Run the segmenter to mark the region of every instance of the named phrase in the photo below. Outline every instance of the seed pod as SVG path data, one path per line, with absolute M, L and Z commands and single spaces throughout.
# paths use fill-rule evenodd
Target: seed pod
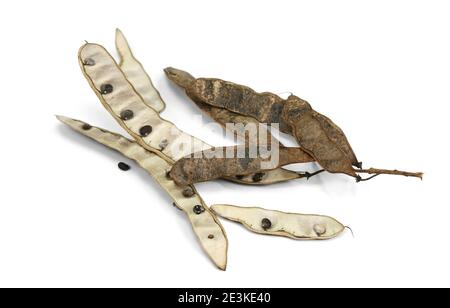
M 147 102 L 136 92 L 135 88 L 140 88 L 135 83 L 131 84 L 124 74 L 107 51 L 102 46 L 95 44 L 86 44 L 80 48 L 78 58 L 84 75 L 104 106 L 114 117 L 118 122 L 140 145 L 171 163 L 195 151 L 212 148 L 211 146 L 198 139 L 183 132 L 172 123 L 160 117 L 151 103 Z M 228 180 L 244 184 L 261 185 L 301 178 L 298 174 L 289 170 L 279 171 L 269 171 L 265 181 L 256 183 L 246 177 L 241 180 L 234 178 L 227 178 Z M 123 60 L 122 65 L 130 68 L 135 66 L 128 66 L 130 55 L 129 48 L 119 30 L 116 43 Z M 113 95 L 102 96 L 100 92 L 101 84 L 106 81 L 114 87 Z M 151 133 L 144 137 L 140 134 L 140 130 L 144 125 L 149 125 L 154 128 Z M 130 110 L 134 118 L 128 120 L 122 119 L 121 114 L 125 110 Z M 89 59 L 96 65 L 88 66 L 84 65 L 85 59 Z M 189 145 L 182 148 L 175 146 L 184 142 Z M 147 83 L 147 87 L 151 87 L 156 91 L 151 83 Z M 140 83 L 134 78 L 130 78 L 135 82 Z M 129 75 L 135 70 L 130 69 Z
M 303 163 L 314 161 L 308 154 L 301 152 L 305 155 L 300 156 L 296 148 L 280 148 L 272 155 L 277 155 L 277 159 L 273 161 L 271 156 L 266 158 L 260 155 L 257 148 L 250 149 L 250 147 L 237 146 L 221 147 L 214 148 L 214 152 L 210 151 L 197 152 L 188 157 L 183 158 L 175 162 L 170 172 L 170 176 L 178 185 L 183 186 L 192 184 L 198 182 L 206 181 L 223 177 L 236 177 L 236 175 L 244 175 L 253 173 L 252 182 L 260 182 L 265 174 L 260 172 L 276 169 L 281 166 L 293 163 Z M 216 156 L 211 158 L 213 152 Z
M 330 138 L 326 131 L 322 127 L 322 122 L 316 119 L 318 114 L 314 111 L 308 103 L 295 96 L 291 95 L 286 102 L 282 115 L 285 120 L 291 126 L 294 135 L 303 149 L 314 157 L 323 168 L 332 173 L 344 173 L 356 177 L 356 174 L 352 166 L 352 161 L 341 148 L 333 139 L 341 141 L 343 139 L 335 138 Z M 335 132 L 338 131 L 329 124 L 328 130 Z
M 173 161 L 187 155 L 195 150 L 200 150 L 209 148 L 209 146 L 198 140 L 194 143 L 191 136 L 181 131 L 172 123 L 162 119 L 156 111 L 145 103 L 142 98 L 127 79 L 124 74 L 110 55 L 102 46 L 88 43 L 81 47 L 79 53 L 79 62 L 84 75 L 104 106 L 114 117 L 123 128 L 144 148 L 155 153 L 165 159 Z M 113 92 L 106 95 L 101 95 L 100 88 L 102 84 L 110 84 L 113 88 Z M 151 126 L 154 130 L 146 136 L 141 136 L 140 129 L 147 125 Z M 162 151 L 156 150 L 163 139 L 166 139 L 169 145 Z M 87 58 L 93 59 L 97 65 L 89 66 L 83 65 L 83 60 Z M 126 113 L 126 117 L 122 117 Z
M 171 197 L 175 202 L 176 206 L 185 212 L 204 250 L 212 260 L 220 269 L 225 270 L 227 259 L 227 239 L 222 226 L 215 216 L 209 209 L 196 191 L 194 187 L 190 185 L 190 189 L 196 194 L 188 197 L 184 196 L 184 190 L 166 177 L 166 170 L 170 169 L 171 164 L 158 156 L 146 150 L 136 143 L 118 134 L 92 126 L 90 130 L 84 130 L 83 127 L 87 123 L 61 116 L 56 117 L 62 122 L 78 132 L 121 153 L 130 159 L 134 160 L 152 176 L 158 183 Z M 200 205 L 203 211 L 201 215 L 197 215 L 192 210 L 196 205 Z M 208 237 L 213 233 L 213 237 Z
M 281 118 L 281 114 L 284 102 L 282 98 L 269 92 L 259 93 L 248 87 L 219 79 L 211 78 L 200 78 L 196 79 L 188 73 L 174 68 L 169 67 L 164 70 L 168 78 L 175 83 L 185 89 L 186 93 L 193 101 L 210 105 L 221 109 L 225 109 L 242 115 L 251 117 L 262 123 L 280 123 L 280 131 L 290 134 L 290 126 L 286 125 Z
M 318 161 L 321 166 L 330 172 L 340 172 L 356 177 L 356 174 L 351 165 L 360 166 L 352 149 L 341 129 L 328 118 L 318 113 L 312 109 L 309 103 L 292 95 L 288 100 L 284 100 L 278 96 L 269 92 L 258 93 L 248 87 L 217 79 L 200 78 L 196 79 L 188 73 L 174 68 L 166 68 L 165 72 L 169 79 L 185 89 L 186 93 L 197 105 L 206 104 L 221 109 L 225 109 L 246 116 L 252 117 L 261 123 L 279 123 L 281 131 L 292 135 L 297 138 L 301 147 Z
M 150 77 L 148 75 L 140 62 L 135 58 L 123 33 L 118 29 L 116 29 L 115 42 L 117 51 L 120 58 L 120 63 L 119 65 L 126 77 L 140 95 L 145 103 L 159 113 L 165 109 L 165 104 L 156 88 L 154 87 Z
M 286 237 L 294 239 L 309 240 L 322 240 L 334 238 L 342 232 L 345 227 L 335 219 L 331 217 L 319 215 L 310 215 L 295 213 L 289 213 L 273 210 L 269 210 L 257 207 L 242 207 L 231 205 L 220 204 L 211 206 L 211 210 L 218 215 L 224 218 L 241 223 L 249 230 L 256 233 Z

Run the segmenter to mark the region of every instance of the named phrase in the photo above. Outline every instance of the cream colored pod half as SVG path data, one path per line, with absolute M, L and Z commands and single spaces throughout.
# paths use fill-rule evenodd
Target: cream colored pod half
M 193 186 L 190 186 L 182 188 L 178 186 L 170 179 L 166 175 L 167 170 L 171 167 L 170 163 L 153 153 L 146 150 L 136 143 L 118 134 L 96 127 L 94 127 L 84 122 L 61 116 L 57 116 L 59 120 L 76 131 L 100 143 L 121 153 L 125 156 L 135 161 L 151 175 L 158 183 L 170 196 L 174 201 L 176 206 L 185 212 L 188 218 L 196 235 L 200 242 L 203 249 L 218 268 L 225 270 L 227 262 L 227 251 L 228 243 L 224 229 L 213 213 L 209 209 L 199 195 Z
M 243 207 L 221 204 L 211 206 L 211 210 L 219 216 L 242 224 L 251 231 L 262 234 L 273 235 L 287 237 L 294 239 L 311 240 L 322 240 L 334 238 L 344 230 L 345 226 L 332 217 L 313 214 L 288 213 L 275 210 L 269 210 L 257 207 Z
M 156 88 L 154 86 L 150 78 L 140 62 L 135 58 L 123 33 L 118 29 L 116 29 L 115 42 L 120 59 L 119 65 L 126 77 L 141 96 L 145 103 L 159 113 L 165 109 L 165 104 Z

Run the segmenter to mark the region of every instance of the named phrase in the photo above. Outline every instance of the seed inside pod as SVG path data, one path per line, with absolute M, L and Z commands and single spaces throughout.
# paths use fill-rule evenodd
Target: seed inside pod
M 142 127 L 139 130 L 140 135 L 143 137 L 145 137 L 149 135 L 152 131 L 152 127 L 150 125 L 146 125 Z
M 163 141 L 162 139 L 159 145 L 160 149 L 163 150 L 167 147 L 168 143 L 168 140 L 167 139 L 163 139 Z
M 214 235 L 213 234 L 209 234 L 208 237 L 208 239 L 213 239 L 214 237 Z
M 206 210 L 202 207 L 204 206 L 199 205 L 195 205 L 193 208 L 194 213 L 198 215 L 204 212 Z
M 236 175 L 235 178 L 239 180 L 242 180 L 244 177 L 244 175 Z
M 128 109 L 124 110 L 120 113 L 120 118 L 123 120 L 128 120 L 132 118 L 133 118 L 133 115 L 134 117 L 133 111 L 132 111 Z
M 186 187 L 182 192 L 183 196 L 187 197 L 191 197 L 195 194 L 192 188 L 190 187 Z
M 86 123 L 85 122 L 82 126 L 83 131 L 84 130 L 88 130 L 92 128 L 92 126 L 90 124 Z
M 113 90 L 113 86 L 110 84 L 102 84 L 100 88 L 100 92 L 103 94 L 108 94 L 112 92 Z
M 314 232 L 319 236 L 324 235 L 326 231 L 326 227 L 323 225 L 319 224 L 315 224 L 313 227 Z
M 270 220 L 267 218 L 263 218 L 261 221 L 261 227 L 265 230 L 269 229 L 270 227 L 271 229 L 272 224 Z
M 252 178 L 253 181 L 256 182 L 260 182 L 263 178 L 265 174 L 261 172 L 257 172 L 259 173 L 255 173 Z
M 170 170 L 166 170 L 165 175 L 167 179 L 171 179 L 170 172 Z
M 96 64 L 95 60 L 91 58 L 86 58 L 85 60 L 84 58 L 83 64 L 87 66 L 92 66 Z
M 118 164 L 118 168 L 122 170 L 123 171 L 128 171 L 130 168 L 131 167 L 127 164 L 123 162 L 119 162 Z

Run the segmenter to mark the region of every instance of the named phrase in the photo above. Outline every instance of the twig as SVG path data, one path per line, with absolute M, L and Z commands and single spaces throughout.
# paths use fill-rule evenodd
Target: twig
M 355 172 L 360 173 L 375 174 L 377 175 L 382 174 L 401 175 L 409 177 L 417 177 L 421 179 L 422 179 L 423 173 L 421 172 L 409 172 L 397 170 L 379 169 L 374 168 L 371 168 L 367 169 L 354 169 Z

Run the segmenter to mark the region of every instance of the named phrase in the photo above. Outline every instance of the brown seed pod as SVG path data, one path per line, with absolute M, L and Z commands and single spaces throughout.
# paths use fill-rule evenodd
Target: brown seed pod
M 292 128 L 293 133 L 302 148 L 314 157 L 323 168 L 332 173 L 344 173 L 356 178 L 356 174 L 352 166 L 352 161 L 333 139 L 328 136 L 327 132 L 323 128 L 320 121 L 316 120 L 316 113 L 307 102 L 295 96 L 291 95 L 284 106 L 282 116 L 285 120 Z M 334 133 L 337 131 L 330 125 L 326 127 Z M 334 140 L 343 140 L 339 138 L 334 135 Z
M 166 68 L 165 72 L 168 78 L 181 87 L 185 89 L 186 93 L 195 103 L 221 121 L 238 114 L 244 117 L 250 117 L 262 123 L 279 123 L 281 131 L 293 135 L 299 143 L 302 149 L 312 156 L 324 169 L 332 173 L 343 173 L 354 177 L 359 181 L 364 180 L 356 173 L 391 174 L 409 176 L 422 178 L 422 172 L 410 172 L 370 168 L 371 169 L 361 169 L 361 164 L 357 159 L 343 131 L 327 117 L 312 109 L 309 103 L 293 95 L 285 100 L 274 94 L 266 92 L 258 93 L 248 87 L 225 81 L 219 79 L 195 78 L 187 72 L 173 68 Z M 239 121 L 245 121 L 245 118 L 235 119 Z M 221 111 L 223 109 L 234 114 Z M 354 170 L 353 166 L 359 168 Z
M 232 112 L 251 117 L 262 123 L 279 123 L 281 132 L 290 133 L 290 126 L 285 123 L 281 117 L 284 101 L 282 98 L 269 92 L 259 93 L 248 87 L 219 79 L 209 78 L 196 78 L 184 71 L 169 67 L 164 70 L 168 78 L 176 84 L 185 89 L 186 93 L 191 99 L 197 103 L 202 103 L 223 109 L 226 109 Z
M 188 73 L 174 68 L 166 68 L 165 72 L 169 79 L 185 89 L 187 95 L 198 105 L 209 113 L 213 113 L 218 119 L 225 120 L 231 116 L 221 111 L 223 109 L 247 117 L 251 117 L 262 123 L 279 123 L 280 131 L 291 134 L 297 138 L 301 147 L 318 161 L 321 166 L 330 172 L 340 172 L 357 177 L 351 165 L 360 166 L 353 151 L 342 130 L 328 118 L 318 113 L 312 109 L 309 103 L 295 96 L 291 96 L 288 100 L 284 100 L 278 96 L 269 92 L 258 93 L 248 87 L 217 79 L 200 78 L 196 79 Z M 298 132 L 305 128 L 309 131 L 302 134 Z M 323 154 L 330 150 L 329 156 Z M 311 141 L 317 146 L 311 147 Z M 213 108 L 208 108 L 203 105 L 208 105 Z M 347 167 L 349 160 L 351 168 Z M 302 142 L 306 142 L 306 148 Z
M 206 151 L 198 152 L 177 161 L 173 166 L 170 172 L 170 176 L 178 185 L 183 186 L 192 184 L 198 182 L 206 181 L 223 177 L 240 176 L 249 174 L 253 174 L 252 179 L 253 182 L 259 182 L 263 180 L 264 176 L 264 171 L 272 170 L 287 164 L 312 162 L 313 158 L 309 155 L 303 152 L 299 152 L 294 148 L 279 148 L 278 153 L 275 152 L 271 155 L 277 155 L 278 159 L 272 161 L 273 156 L 260 155 L 258 147 L 231 146 L 229 147 L 218 147 L 211 151 Z M 304 155 L 299 155 L 299 153 L 304 153 Z

